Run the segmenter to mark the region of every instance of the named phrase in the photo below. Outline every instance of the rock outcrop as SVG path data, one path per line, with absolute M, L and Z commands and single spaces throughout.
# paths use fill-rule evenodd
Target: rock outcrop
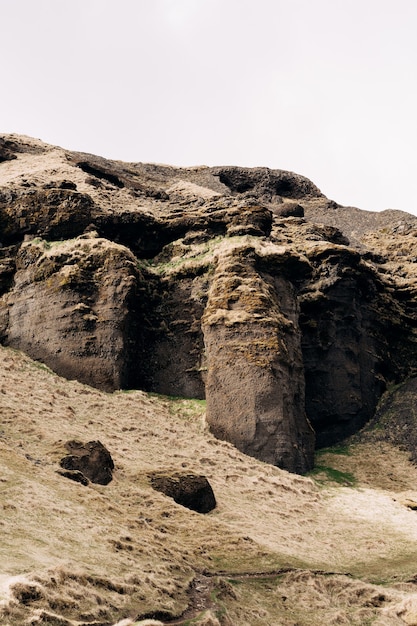
M 227 241 L 219 251 L 216 268 L 213 274 L 206 307 L 202 320 L 208 367 L 206 387 L 207 407 L 207 420 L 214 434 L 233 443 L 242 451 L 272 464 L 302 472 L 311 469 L 314 449 L 314 432 L 306 417 L 304 400 L 305 396 L 301 348 L 301 335 L 298 323 L 299 313 L 294 287 L 287 277 L 286 264 L 297 262 L 285 249 L 272 249 L 247 240 L 229 246 Z M 273 257 L 262 272 L 260 266 L 264 256 L 269 254 Z M 300 274 L 305 269 L 300 259 Z
M 140 310 L 143 305 L 140 295 L 148 293 L 150 283 L 139 268 L 135 257 L 124 247 L 97 236 L 93 233 L 68 241 L 50 243 L 40 238 L 22 243 L 16 255 L 16 271 L 13 284 L 1 303 L 0 324 L 4 343 L 24 351 L 66 377 L 74 378 L 108 391 L 140 384 L 134 363 L 141 350 L 140 341 L 146 323 Z
M 380 401 L 374 416 L 365 429 L 361 432 L 359 437 L 361 441 L 384 441 L 393 444 L 403 450 L 407 450 L 414 465 L 417 464 L 417 415 L 416 408 L 417 386 L 417 376 L 412 376 L 403 382 L 388 389 Z
M 378 401 L 388 385 L 403 381 L 416 370 L 417 278 L 417 217 L 396 211 L 377 214 L 339 205 L 325 197 L 311 181 L 297 174 L 265 168 L 207 167 L 185 168 L 109 161 L 96 156 L 70 152 L 31 139 L 12 135 L 0 137 L 0 338 L 3 344 L 22 350 L 68 378 L 74 378 L 107 391 L 130 388 L 207 400 L 207 421 L 213 433 L 259 459 L 299 473 L 312 468 L 315 445 L 325 446 L 354 433 L 373 417 Z

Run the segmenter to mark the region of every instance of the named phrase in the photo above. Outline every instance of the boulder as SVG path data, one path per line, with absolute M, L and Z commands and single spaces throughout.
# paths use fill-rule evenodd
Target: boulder
M 289 217 L 302 218 L 304 217 L 304 207 L 296 202 L 288 201 L 277 205 L 273 208 L 273 213 L 276 217 L 285 218 Z
M 150 475 L 150 481 L 153 488 L 169 497 L 173 498 L 176 503 L 196 512 L 205 514 L 216 508 L 216 502 L 212 487 L 206 477 L 201 475 L 176 473 L 170 474 L 159 473 Z
M 72 472 L 79 472 L 85 477 L 94 483 L 105 485 L 112 481 L 112 473 L 114 468 L 114 464 L 110 453 L 100 441 L 91 441 L 84 444 L 80 441 L 73 440 L 66 442 L 65 446 L 69 454 L 62 458 L 59 465 L 65 470 Z M 78 474 L 66 474 L 67 477 L 85 484 L 81 479 Z

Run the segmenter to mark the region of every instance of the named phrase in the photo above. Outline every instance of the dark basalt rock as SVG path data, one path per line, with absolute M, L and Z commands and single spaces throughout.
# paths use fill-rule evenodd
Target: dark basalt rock
M 75 482 L 77 482 L 87 487 L 90 482 L 89 480 L 81 471 L 77 470 L 67 470 L 61 469 L 63 470 L 57 470 L 58 474 Z M 65 464 L 68 461 L 64 461 Z
M 218 167 L 212 169 L 213 174 L 219 177 L 220 182 L 228 187 L 232 193 L 238 194 L 255 191 L 259 196 L 268 196 L 272 198 L 275 196 L 296 199 L 306 196 L 319 197 L 323 196 L 319 189 L 308 179 L 295 173 L 281 170 L 271 170 L 267 168 Z
M 60 465 L 64 470 L 77 471 L 92 482 L 98 484 L 107 485 L 112 479 L 112 473 L 114 468 L 114 464 L 110 453 L 100 441 L 91 441 L 84 444 L 80 441 L 72 440 L 66 443 L 65 446 L 69 454 L 60 460 Z M 85 484 L 77 474 L 78 479 L 72 473 L 66 477 Z
M 147 271 L 138 267 L 135 257 L 126 249 L 90 233 L 71 242 L 53 245 L 38 239 L 22 243 L 16 258 L 17 269 L 12 290 L 6 294 L 0 312 L 0 334 L 4 343 L 29 354 L 69 379 L 74 378 L 107 391 L 128 387 L 147 388 L 147 358 L 141 359 L 139 369 L 135 364 L 152 340 L 144 337 L 152 334 L 154 299 L 152 295 L 154 282 Z M 4 281 L 11 280 L 5 265 Z
M 7 161 L 13 160 L 17 158 L 15 154 L 14 155 L 13 145 L 12 145 L 6 140 L 0 137 L 0 163 Z
M 204 514 L 209 512 L 216 507 L 216 500 L 211 485 L 205 476 L 192 474 L 172 473 L 174 474 L 155 474 L 150 476 L 150 481 L 153 488 L 171 498 L 177 503 L 191 510 Z
M 22 190 L 7 192 L 0 191 L 0 215 L 1 235 L 4 243 L 14 243 L 18 241 L 22 241 L 25 235 L 40 235 L 45 238 L 52 239 L 67 239 L 79 235 L 92 221 L 94 204 L 90 196 L 77 192 L 67 185 L 59 188 Z
M 304 207 L 296 202 L 284 202 L 275 206 L 273 210 L 273 214 L 278 217 L 284 218 L 289 217 L 304 218 Z

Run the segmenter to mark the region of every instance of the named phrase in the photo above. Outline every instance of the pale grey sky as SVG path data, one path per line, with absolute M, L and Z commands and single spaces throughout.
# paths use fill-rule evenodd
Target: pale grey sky
M 265 166 L 295 171 L 310 178 L 327 196 L 343 204 L 374 210 L 397 208 L 417 214 L 415 146 L 417 142 L 417 0 L 0 0 L 2 91 L 0 101 L 0 132 L 15 132 L 30 135 L 60 146 L 128 161 L 156 162 L 177 165 L 222 165 Z

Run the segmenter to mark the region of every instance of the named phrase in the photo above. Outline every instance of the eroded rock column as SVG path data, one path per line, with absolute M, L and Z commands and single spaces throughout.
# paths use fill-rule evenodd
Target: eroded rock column
M 219 252 L 205 312 L 202 321 L 208 368 L 206 386 L 207 420 L 213 435 L 232 443 L 242 452 L 290 471 L 302 473 L 312 468 L 314 451 L 314 433 L 306 417 L 304 407 L 304 376 L 298 324 L 298 308 L 292 285 L 284 276 L 262 276 L 257 269 L 258 252 L 247 241 L 236 244 L 227 243 Z

